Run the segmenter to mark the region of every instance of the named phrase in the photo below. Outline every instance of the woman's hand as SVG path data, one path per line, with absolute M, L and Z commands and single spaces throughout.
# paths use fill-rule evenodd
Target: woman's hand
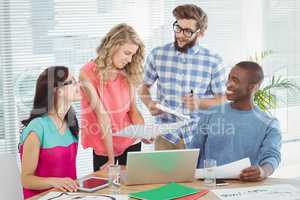
M 109 159 L 105 164 L 100 167 L 100 170 L 108 170 L 109 165 L 114 165 L 115 162 L 114 159 Z
M 152 139 L 142 139 L 141 141 L 145 144 L 152 144 L 154 140 L 154 138 L 150 138 Z
M 77 182 L 74 180 L 70 178 L 48 178 L 49 184 L 53 187 L 58 189 L 64 192 L 75 192 L 77 191 L 79 186 Z

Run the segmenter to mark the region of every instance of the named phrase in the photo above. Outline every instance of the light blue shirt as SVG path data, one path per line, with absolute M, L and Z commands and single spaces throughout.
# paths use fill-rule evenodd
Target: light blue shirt
M 206 159 L 217 159 L 217 166 L 225 164 L 247 157 L 249 157 L 252 165 L 262 165 L 266 163 L 271 164 L 274 170 L 277 168 L 281 160 L 281 133 L 278 121 L 276 119 L 269 116 L 257 107 L 257 106 L 251 110 L 247 111 L 243 111 L 232 108 L 230 103 L 225 103 L 225 104 L 214 107 L 205 112 L 198 113 L 196 119 L 190 123 L 188 127 L 180 129 L 179 132 L 184 132 L 189 131 L 193 136 L 192 141 L 188 148 L 200 148 L 200 155 L 198 161 L 198 167 L 203 167 L 203 161 Z
M 193 89 L 193 95 L 194 95 L 200 98 L 207 98 L 223 94 L 225 90 L 225 71 L 222 65 L 222 60 L 220 56 L 202 47 L 198 43 L 187 51 L 187 53 L 182 53 L 176 50 L 173 43 L 166 44 L 167 45 L 153 49 L 147 57 L 145 65 L 144 84 L 152 86 L 157 81 L 157 98 L 160 103 L 183 114 L 189 115 L 190 112 L 184 105 L 181 98 L 189 94 Z M 163 114 L 156 117 L 156 123 L 165 123 L 176 122 L 177 120 L 173 115 Z M 172 143 L 178 143 L 180 137 L 169 134 L 164 137 Z M 191 138 L 190 134 L 181 134 L 187 146 L 191 142 Z

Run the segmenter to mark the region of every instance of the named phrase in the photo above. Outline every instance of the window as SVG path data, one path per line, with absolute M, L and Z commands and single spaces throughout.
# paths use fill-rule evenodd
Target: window
M 298 36 L 300 33 L 299 21 L 300 23 L 300 2 L 295 0 L 287 0 L 283 1 L 275 0 L 264 1 L 263 7 L 264 13 L 263 19 L 264 25 L 263 45 L 265 49 L 274 51 L 270 58 L 266 59 L 266 63 L 267 73 L 285 77 L 297 84 L 300 85 L 300 59 L 299 61 L 300 53 L 300 41 Z M 299 135 L 300 131 L 300 126 L 298 122 L 297 116 L 300 110 L 300 92 L 288 93 L 286 91 L 282 91 L 278 94 L 283 101 L 280 105 L 280 108 L 276 110 L 276 115 L 280 120 L 284 132 L 286 133 Z

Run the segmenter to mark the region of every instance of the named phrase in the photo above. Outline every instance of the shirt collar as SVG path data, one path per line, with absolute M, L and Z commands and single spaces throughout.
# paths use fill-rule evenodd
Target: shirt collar
M 194 54 L 198 53 L 201 47 L 200 48 L 199 42 L 196 42 L 194 46 L 188 49 L 187 53 L 190 54 Z
M 199 42 L 196 42 L 195 45 L 187 50 L 187 54 L 197 54 L 201 49 L 201 45 L 200 47 Z M 172 44 L 174 48 L 177 53 L 182 53 L 178 51 L 177 51 L 175 47 L 174 43 Z

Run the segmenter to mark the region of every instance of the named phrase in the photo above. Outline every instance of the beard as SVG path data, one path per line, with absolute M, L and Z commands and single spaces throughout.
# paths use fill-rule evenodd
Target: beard
M 185 44 L 184 46 L 180 47 L 177 42 L 176 37 L 174 37 L 174 43 L 175 49 L 183 53 L 186 53 L 188 49 L 193 47 L 196 43 L 197 39 L 197 37 L 196 37 L 192 40 Z

